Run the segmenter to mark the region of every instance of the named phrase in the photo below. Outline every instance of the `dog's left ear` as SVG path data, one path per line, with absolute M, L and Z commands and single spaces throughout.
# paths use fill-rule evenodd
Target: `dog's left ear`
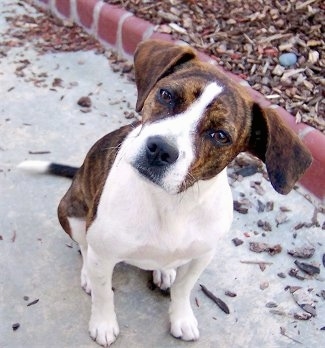
M 261 159 L 265 164 L 272 185 L 276 191 L 282 194 L 288 194 L 295 184 L 311 164 L 312 158 L 309 151 L 294 132 L 285 125 L 274 109 L 261 107 L 258 103 L 253 103 L 251 112 L 252 116 L 252 123 L 249 144 L 249 151 L 254 155 Z
M 148 40 L 139 44 L 135 53 L 134 59 L 135 77 L 138 93 L 138 97 L 136 105 L 136 111 L 141 111 L 145 100 L 153 87 L 161 78 L 170 74 L 176 66 L 193 59 L 196 57 L 196 52 L 188 46 L 181 46 L 171 43 L 159 40 Z

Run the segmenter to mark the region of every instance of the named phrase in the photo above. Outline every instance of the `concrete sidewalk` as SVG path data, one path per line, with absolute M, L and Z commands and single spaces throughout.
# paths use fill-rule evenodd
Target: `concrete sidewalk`
M 33 176 L 16 170 L 17 164 L 26 159 L 42 159 L 80 165 L 88 149 L 99 137 L 130 121 L 124 117 L 124 112 L 132 112 L 136 97 L 135 85 L 110 70 L 106 57 L 90 52 L 62 53 L 39 55 L 31 42 L 22 47 L 11 48 L 5 55 L 0 55 L 0 87 L 2 99 L 0 110 L 0 262 L 0 347 L 98 347 L 89 337 L 87 331 L 90 312 L 90 297 L 84 293 L 79 284 L 81 260 L 77 247 L 63 232 L 56 218 L 57 204 L 69 185 L 69 180 L 45 176 Z M 183 343 L 169 335 L 168 310 L 169 298 L 148 288 L 149 273 L 121 264 L 116 269 L 113 280 L 117 313 L 121 333 L 114 347 L 215 347 L 219 348 L 260 347 L 325 347 L 325 287 L 322 257 L 325 252 L 324 209 L 317 200 L 308 201 L 301 188 L 285 196 L 278 195 L 260 173 L 232 183 L 235 199 L 249 209 L 247 214 L 236 213 L 231 233 L 220 244 L 220 250 L 193 290 L 192 304 L 199 323 L 201 337 L 198 342 Z M 295 267 L 295 258 L 287 254 L 287 250 L 304 245 L 315 247 L 315 253 L 310 259 L 302 260 L 320 267 L 320 275 L 312 276 L 299 272 L 306 280 L 300 280 L 288 275 L 290 269 Z M 297 320 L 293 315 L 305 313 L 297 304 L 288 287 L 301 286 L 316 308 L 316 316 L 306 320 Z M 6 16 L 25 12 L 31 15 L 38 15 L 33 8 L 18 6 L 16 1 L 4 0 L 0 11 L 0 34 L 4 33 L 7 27 Z M 249 242 L 263 242 L 271 245 L 280 244 L 283 250 L 274 256 L 264 253 L 258 254 L 249 250 Z M 199 284 L 203 284 L 228 304 L 230 315 L 225 314 L 201 292 Z M 89 95 L 92 101 L 91 110 L 83 110 L 77 103 L 80 97 Z M 17 68 L 22 66 L 24 59 L 29 61 L 22 77 L 16 75 Z M 268 202 L 274 202 L 274 210 L 259 212 Z M 263 272 L 255 262 L 269 262 Z M 236 237 L 245 243 L 236 247 L 232 241 Z M 61 85 L 53 88 L 54 79 L 62 79 Z M 225 291 L 236 293 L 235 297 L 225 296 Z M 35 78 L 42 76 L 43 82 L 35 84 Z M 19 329 L 13 330 L 12 324 L 20 323 Z M 319 224 L 307 227 L 317 220 Z M 316 217 L 315 208 L 320 210 Z

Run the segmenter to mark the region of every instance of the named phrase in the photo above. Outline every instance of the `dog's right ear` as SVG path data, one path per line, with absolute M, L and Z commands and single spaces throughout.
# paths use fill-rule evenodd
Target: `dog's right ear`
M 135 79 L 138 92 L 138 96 L 136 106 L 136 111 L 139 112 L 143 107 L 145 101 L 152 88 L 161 78 L 170 74 L 176 66 L 193 59 L 196 57 L 196 52 L 188 46 L 180 46 L 169 42 L 158 40 L 148 40 L 139 44 L 135 53 L 134 59 L 135 75 Z

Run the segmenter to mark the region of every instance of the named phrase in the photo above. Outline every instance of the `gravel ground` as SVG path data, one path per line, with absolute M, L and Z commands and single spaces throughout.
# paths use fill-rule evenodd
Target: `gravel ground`
M 325 58 L 325 43 L 324 39 L 325 25 L 325 3 L 320 0 L 304 0 L 300 1 L 292 0 L 281 1 L 267 0 L 208 0 L 204 1 L 184 0 L 106 0 L 107 3 L 118 5 L 133 13 L 137 16 L 157 25 L 156 31 L 170 34 L 176 39 L 182 39 L 198 49 L 214 57 L 221 66 L 247 80 L 252 87 L 266 96 L 272 103 L 279 104 L 295 116 L 297 123 L 304 122 L 315 127 L 325 133 L 325 80 L 324 76 Z M 278 63 L 282 53 L 295 53 L 298 63 L 285 67 Z

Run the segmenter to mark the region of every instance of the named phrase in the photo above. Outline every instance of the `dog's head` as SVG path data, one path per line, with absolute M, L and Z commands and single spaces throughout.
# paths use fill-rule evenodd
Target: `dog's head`
M 203 63 L 198 59 L 194 50 L 187 46 L 179 46 L 158 40 L 149 40 L 140 44 L 135 55 L 135 71 L 138 94 L 136 109 L 142 112 L 142 127 L 132 142 L 132 149 L 128 155 L 129 162 L 144 176 L 170 193 L 177 193 L 186 189 L 199 180 L 206 180 L 218 175 L 241 151 L 249 151 L 265 163 L 270 180 L 275 190 L 283 194 L 287 194 L 311 163 L 310 153 L 295 134 L 285 126 L 274 110 L 265 108 L 254 102 L 244 89 L 236 85 L 224 74 L 210 64 Z

